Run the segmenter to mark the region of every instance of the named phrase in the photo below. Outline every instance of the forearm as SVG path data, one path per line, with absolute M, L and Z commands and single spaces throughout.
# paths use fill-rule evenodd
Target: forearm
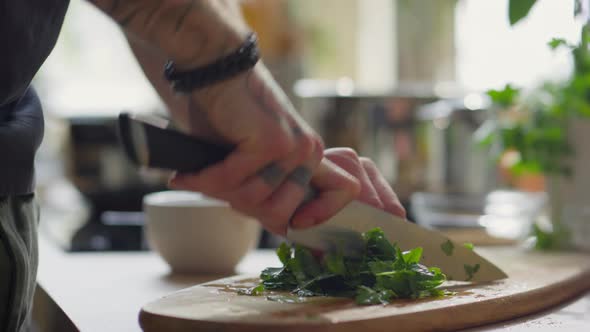
M 127 39 L 131 49 L 139 63 L 145 75 L 148 79 L 166 105 L 169 113 L 173 117 L 183 130 L 188 131 L 191 129 L 185 124 L 189 124 L 188 109 L 188 98 L 183 95 L 175 94 L 171 88 L 169 83 L 164 77 L 163 70 L 167 57 L 156 50 L 150 48 L 140 41 L 127 34 Z
M 242 101 L 239 106 L 252 112 L 258 112 L 251 106 L 260 107 L 264 113 L 272 118 L 277 119 L 283 115 L 288 114 L 293 117 L 299 117 L 289 101 L 272 78 L 263 64 L 259 63 L 253 71 L 257 71 L 257 74 L 245 73 L 224 82 L 215 84 L 203 91 L 197 90 L 188 94 L 176 93 L 172 88 L 170 82 L 166 80 L 163 73 L 165 63 L 168 59 L 165 55 L 131 35 L 126 35 L 129 44 L 144 73 L 166 105 L 169 113 L 178 127 L 187 132 L 214 139 L 223 140 L 219 133 L 210 122 L 211 113 L 220 107 L 224 109 L 239 105 L 225 106 L 218 105 L 220 100 L 238 99 Z M 291 126 L 292 132 L 297 133 L 301 130 L 294 121 L 284 125 Z M 233 91 L 228 94 L 221 92 L 225 90 Z
M 208 63 L 240 45 L 243 41 L 248 30 L 241 16 L 237 2 L 233 0 L 220 1 L 216 0 L 89 0 L 118 23 L 127 34 L 133 35 L 161 50 L 165 56 L 175 61 L 178 66 L 194 67 Z
M 169 82 L 164 79 L 163 72 L 164 65 L 167 60 L 173 60 L 179 68 L 193 68 L 207 64 L 237 49 L 243 42 L 245 37 L 249 31 L 242 18 L 238 2 L 234 0 L 125 0 L 93 0 L 96 6 L 119 23 L 125 34 L 133 51 L 145 74 L 168 107 L 169 112 L 181 128 L 189 132 L 214 136 L 203 117 L 203 112 L 195 112 L 195 105 L 199 99 L 199 91 L 187 95 L 175 94 L 172 90 Z M 208 107 L 200 111 L 209 111 Z

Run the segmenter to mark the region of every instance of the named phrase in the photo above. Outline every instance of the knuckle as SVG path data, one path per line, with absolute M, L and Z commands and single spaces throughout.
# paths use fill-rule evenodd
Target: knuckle
M 360 157 L 359 159 L 361 163 L 364 167 L 368 167 L 374 169 L 376 168 L 376 165 L 374 161 L 366 157 Z
M 342 148 L 340 153 L 343 155 L 343 156 L 356 161 L 359 158 L 357 153 L 354 149 L 346 147 L 347 148 Z
M 315 144 L 313 138 L 308 136 L 304 136 L 299 139 L 297 146 L 297 161 L 300 162 L 306 161 L 312 156 L 314 152 L 314 148 Z
M 357 153 L 354 149 L 347 147 L 341 147 L 337 148 L 333 148 L 326 150 L 326 154 L 343 158 L 356 162 L 358 162 L 359 158 L 358 154 Z
M 318 135 L 313 141 L 314 146 L 312 154 L 312 158 L 314 163 L 313 167 L 314 166 L 318 165 L 320 163 L 324 156 L 324 143 Z
M 314 149 L 321 152 L 322 154 L 325 149 L 325 144 L 321 136 L 320 136 L 316 134 L 313 139 L 314 145 Z
M 360 194 L 362 187 L 362 185 L 360 180 L 356 178 L 352 178 L 347 182 L 346 186 L 347 192 L 349 192 L 352 197 L 356 197 Z
M 287 155 L 292 152 L 295 147 L 295 143 L 293 138 L 283 132 L 279 132 L 278 134 L 271 136 L 272 138 L 266 140 L 265 144 L 266 146 L 265 148 L 269 155 L 274 158 L 281 157 Z

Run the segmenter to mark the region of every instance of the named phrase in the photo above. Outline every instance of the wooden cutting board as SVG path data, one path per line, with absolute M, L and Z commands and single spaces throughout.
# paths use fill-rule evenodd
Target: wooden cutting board
M 283 301 L 271 301 L 265 297 L 237 295 L 237 290 L 254 286 L 258 281 L 257 276 L 237 276 L 206 283 L 177 292 L 144 306 L 140 314 L 140 325 L 146 331 L 303 331 L 307 332 L 318 331 L 447 331 L 481 325 L 522 316 L 556 305 L 590 289 L 590 254 L 549 254 L 527 251 L 522 248 L 478 248 L 479 253 L 498 265 L 509 275 L 509 279 L 483 284 L 449 283 L 446 288 L 457 294 L 437 299 L 399 300 L 388 305 L 358 306 L 348 299 L 328 298 L 306 298 L 301 301 L 295 297 L 273 295 Z

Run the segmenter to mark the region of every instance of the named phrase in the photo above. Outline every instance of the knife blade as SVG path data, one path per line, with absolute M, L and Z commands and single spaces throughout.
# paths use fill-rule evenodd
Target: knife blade
M 456 243 L 439 232 L 422 227 L 397 216 L 358 201 L 353 201 L 328 220 L 316 226 L 302 230 L 288 229 L 287 238 L 297 243 L 313 248 L 330 251 L 339 246 L 344 242 L 349 246 L 346 250 L 351 251 L 360 245 L 356 242 L 362 233 L 378 227 L 382 230 L 390 241 L 397 244 L 404 251 L 419 247 L 423 247 L 422 265 L 440 267 L 449 280 L 480 282 L 486 282 L 506 278 L 507 276 L 502 270 L 463 244 Z
M 506 274 L 496 266 L 472 250 L 452 241 L 439 232 L 421 227 L 404 219 L 358 201 L 353 201 L 331 218 L 320 224 L 306 229 L 296 230 L 289 227 L 286 239 L 311 248 L 328 251 L 343 249 L 345 254 L 352 255 L 361 253 L 365 245 L 361 233 L 377 227 L 381 228 L 391 242 L 396 243 L 403 251 L 419 247 L 423 248 L 422 262 L 426 265 L 440 267 L 450 280 L 461 280 L 477 282 L 484 282 L 506 278 Z M 119 136 L 125 151 L 131 161 L 141 167 L 175 170 L 182 172 L 195 172 L 222 160 L 233 150 L 232 146 L 215 143 L 200 138 L 187 135 L 170 128 L 168 120 L 153 116 L 122 113 L 119 117 Z M 309 188 L 304 202 L 314 197 L 313 188 Z

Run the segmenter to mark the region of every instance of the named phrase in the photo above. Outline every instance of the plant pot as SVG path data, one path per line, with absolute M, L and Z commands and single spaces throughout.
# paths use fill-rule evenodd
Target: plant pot
M 587 146 L 590 141 L 590 120 L 586 119 L 574 119 L 569 123 L 568 130 L 568 138 L 574 151 L 574 155 L 571 161 L 572 171 L 572 175 L 569 177 L 556 176 L 549 179 L 547 187 L 550 199 L 551 217 L 554 227 L 561 225 L 569 233 L 568 244 L 576 249 L 590 251 L 590 148 Z

